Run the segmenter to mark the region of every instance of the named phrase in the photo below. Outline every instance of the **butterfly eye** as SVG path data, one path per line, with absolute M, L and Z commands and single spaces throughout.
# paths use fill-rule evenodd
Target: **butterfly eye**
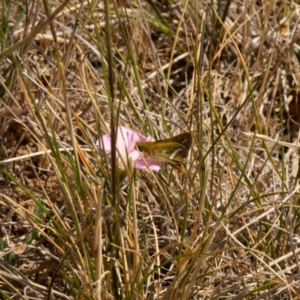
M 136 145 L 136 148 L 140 151 L 142 152 L 144 150 L 142 146 L 140 145 Z

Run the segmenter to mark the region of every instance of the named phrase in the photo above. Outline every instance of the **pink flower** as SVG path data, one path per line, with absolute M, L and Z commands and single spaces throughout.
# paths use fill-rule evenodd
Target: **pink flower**
M 136 142 L 145 141 L 152 141 L 153 138 L 144 136 L 129 128 L 123 126 L 119 126 L 117 130 L 116 144 L 118 161 L 124 166 L 124 164 L 126 168 L 128 165 L 128 159 L 132 160 L 134 168 L 141 169 L 150 169 L 154 171 L 159 171 L 161 164 L 153 159 L 145 157 L 141 157 L 140 153 L 135 147 Z M 107 134 L 101 137 L 96 143 L 96 146 L 98 146 L 102 149 L 108 154 L 112 153 L 111 152 L 111 135 Z

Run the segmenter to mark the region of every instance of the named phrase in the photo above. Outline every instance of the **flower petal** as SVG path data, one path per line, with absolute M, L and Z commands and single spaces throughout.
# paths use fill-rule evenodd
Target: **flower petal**
M 157 161 L 151 160 L 153 159 L 141 159 L 135 162 L 134 168 L 135 167 L 137 169 L 150 169 L 154 171 L 159 171 L 161 167 L 161 163 L 160 163 Z
M 104 150 L 107 154 L 111 153 L 111 136 L 109 134 L 105 134 L 107 135 L 103 135 L 96 143 L 96 146 L 100 147 L 99 148 Z

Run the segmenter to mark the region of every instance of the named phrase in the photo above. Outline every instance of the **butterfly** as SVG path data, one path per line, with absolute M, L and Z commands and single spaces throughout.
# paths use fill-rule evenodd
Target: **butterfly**
M 188 155 L 192 142 L 192 135 L 187 132 L 184 133 L 180 134 L 170 138 L 156 141 L 137 142 L 135 146 L 141 153 L 145 153 L 146 156 L 154 160 L 171 165 L 183 173 L 186 170 L 183 164 Z

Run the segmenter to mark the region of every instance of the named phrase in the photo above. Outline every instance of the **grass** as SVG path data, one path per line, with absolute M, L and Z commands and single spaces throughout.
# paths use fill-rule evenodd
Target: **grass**
M 78 3 L 74 1 L 56 2 L 32 2 L 29 6 L 22 2 L 1 2 L 0 47 L 1 72 L 0 143 L 0 254 L 0 287 L 1 299 L 232 299 L 299 299 L 298 229 L 299 217 L 298 151 L 299 115 L 298 100 L 299 47 L 297 37 L 297 4 L 293 2 L 249 2 L 249 7 L 234 1 L 219 3 L 142 1 L 136 2 L 99 1 Z M 115 138 L 114 131 L 118 125 L 130 127 L 143 134 L 162 139 L 187 131 L 193 135 L 193 144 L 187 162 L 187 172 L 181 173 L 167 165 L 158 172 L 134 169 L 130 166 L 121 174 L 114 151 L 112 156 L 100 152 L 95 143 L 101 135 L 109 133 Z

